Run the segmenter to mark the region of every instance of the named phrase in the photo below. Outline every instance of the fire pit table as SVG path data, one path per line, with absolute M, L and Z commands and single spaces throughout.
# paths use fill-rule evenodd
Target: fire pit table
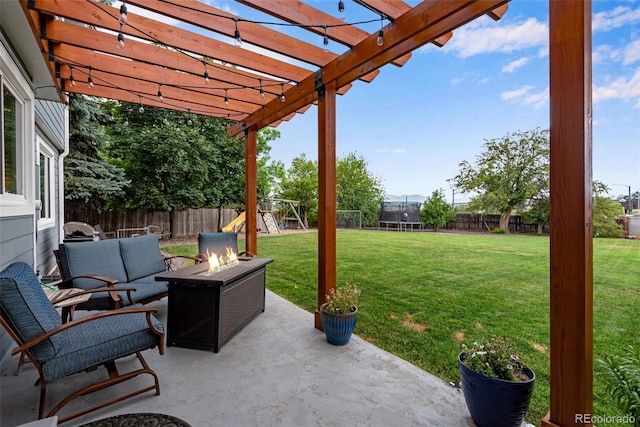
M 156 281 L 169 281 L 167 331 L 167 345 L 207 350 L 217 353 L 223 344 L 227 342 L 239 331 L 265 309 L 265 295 L 266 265 L 274 259 L 253 257 L 249 258 L 240 257 L 237 263 L 226 267 L 220 271 L 210 272 L 208 262 L 155 276 Z

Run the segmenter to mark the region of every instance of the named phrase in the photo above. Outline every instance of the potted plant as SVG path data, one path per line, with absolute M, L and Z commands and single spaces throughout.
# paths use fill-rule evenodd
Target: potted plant
M 463 350 L 458 357 L 462 388 L 467 406 L 474 422 L 479 427 L 521 427 L 529 405 L 536 376 L 532 370 L 523 364 L 511 341 L 506 338 L 494 336 L 489 340 L 485 342 L 475 342 L 470 346 L 463 345 Z
M 346 345 L 349 341 L 355 327 L 357 319 L 358 301 L 360 291 L 356 285 L 348 283 L 342 286 L 331 289 L 326 298 L 326 303 L 320 307 L 320 312 L 323 328 L 328 342 L 335 345 Z

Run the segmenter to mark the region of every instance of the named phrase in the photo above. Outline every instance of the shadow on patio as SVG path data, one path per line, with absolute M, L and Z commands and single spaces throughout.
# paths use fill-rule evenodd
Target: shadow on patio
M 155 349 L 145 352 L 146 359 L 159 376 L 162 395 L 156 396 L 150 392 L 70 421 L 64 426 L 75 426 L 113 415 L 140 412 L 153 412 L 173 415 L 184 420 L 194 427 L 209 426 L 334 426 L 357 425 L 382 426 L 472 426 L 462 393 L 430 374 L 354 336 L 346 347 L 336 347 L 327 343 L 323 334 L 312 327 L 314 316 L 267 290 L 266 310 L 232 339 L 217 353 L 169 346 L 161 357 Z M 14 376 L 17 360 L 16 356 L 3 373 L 0 389 L 1 426 L 14 426 L 36 420 L 39 388 L 33 385 L 37 376 L 34 368 L 26 364 L 20 376 Z M 68 383 L 87 379 L 87 375 L 77 375 L 49 385 L 50 403 L 60 398 L 58 391 L 68 389 Z M 100 397 L 121 390 L 133 381 L 150 381 L 147 375 L 97 393 Z M 156 304 L 160 311 L 158 318 L 166 323 L 166 299 Z M 91 395 L 79 399 L 66 410 L 74 409 L 94 399 Z M 89 375 L 106 375 L 106 371 L 101 368 Z M 124 363 L 137 363 L 132 356 Z

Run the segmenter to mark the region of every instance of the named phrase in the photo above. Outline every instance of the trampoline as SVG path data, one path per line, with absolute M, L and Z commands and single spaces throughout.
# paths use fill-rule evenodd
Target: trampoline
M 378 223 L 378 229 L 384 228 L 388 231 L 390 227 L 399 231 L 413 231 L 415 226 L 415 228 L 420 229 L 422 225 L 420 217 L 421 202 L 382 202 L 380 216 Z

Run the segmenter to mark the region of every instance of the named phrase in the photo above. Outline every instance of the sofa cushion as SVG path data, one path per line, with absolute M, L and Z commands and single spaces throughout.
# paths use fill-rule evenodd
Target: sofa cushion
M 0 273 L 0 304 L 3 311 L 7 313 L 21 339 L 26 342 L 39 336 L 61 325 L 61 317 L 46 296 L 35 273 L 31 267 L 23 262 L 17 262 L 12 264 Z M 54 336 L 33 347 L 31 351 L 38 361 L 42 362 L 52 357 L 61 346 L 58 337 Z
M 164 260 L 159 248 L 157 235 L 153 234 L 146 235 L 128 238 L 118 240 L 120 245 L 120 250 L 129 282 L 133 282 L 137 279 L 162 272 L 166 271 Z
M 123 283 L 127 282 L 127 275 L 121 255 L 118 240 L 115 239 L 111 240 L 105 240 L 86 242 L 64 243 L 59 245 L 59 261 L 63 277 L 68 278 L 84 275 L 97 275 L 104 276 L 115 279 L 119 282 Z M 91 279 L 74 279 L 74 286 L 83 289 L 93 289 L 99 287 L 105 286 L 105 283 Z

